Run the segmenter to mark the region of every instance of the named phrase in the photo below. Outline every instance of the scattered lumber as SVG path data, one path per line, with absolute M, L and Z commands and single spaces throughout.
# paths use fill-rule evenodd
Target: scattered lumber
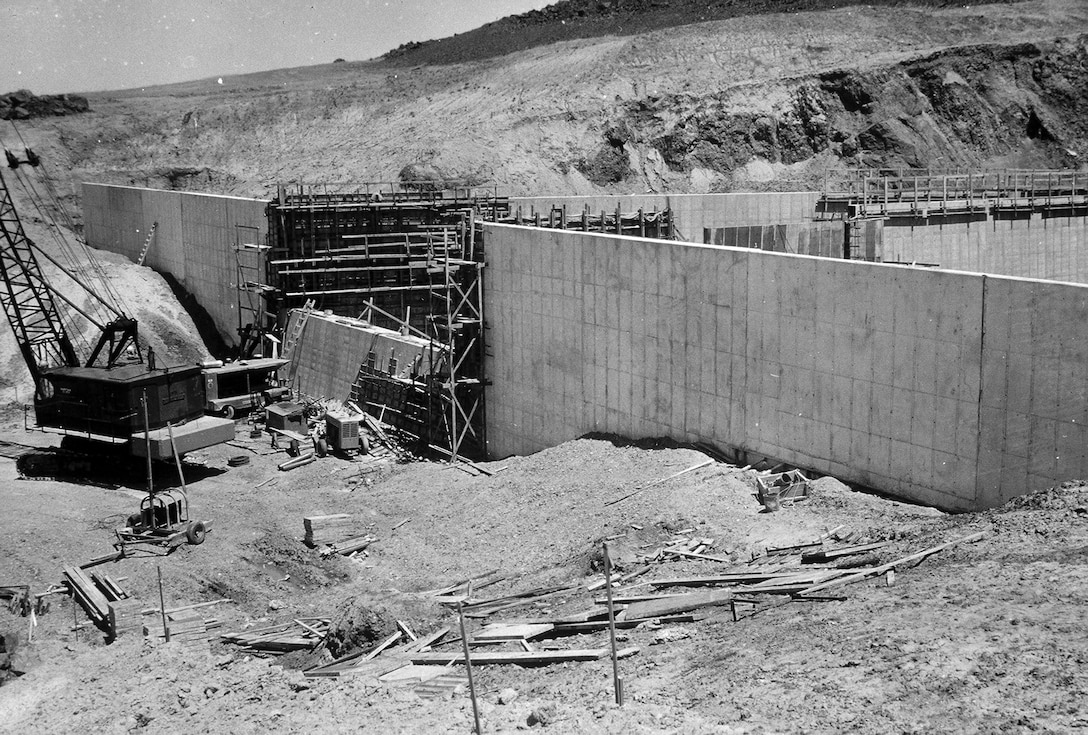
M 80 569 L 86 569 L 104 563 L 119 560 L 124 557 L 124 547 L 115 551 L 92 559 L 79 566 Z
M 830 561 L 847 556 L 866 553 L 888 546 L 890 542 L 876 542 L 874 543 L 861 544 L 802 552 L 802 563 L 816 563 Z
M 551 638 L 569 635 L 579 635 L 609 630 L 609 623 L 606 619 L 591 621 L 554 624 L 551 630 L 541 637 Z M 699 617 L 694 614 L 674 615 L 662 616 L 655 618 L 626 618 L 614 621 L 616 630 L 637 628 L 641 625 L 674 624 L 696 622 Z
M 402 631 L 398 630 L 393 634 L 368 651 L 355 653 L 337 659 L 330 663 L 314 667 L 303 672 L 304 676 L 312 678 L 338 677 L 358 673 L 371 661 L 389 648 L 403 636 Z
M 810 596 L 823 590 L 852 583 L 880 575 L 904 565 L 921 561 L 930 556 L 959 544 L 977 542 L 985 536 L 985 532 L 977 532 L 915 553 L 880 566 L 837 577 L 837 578 L 810 586 L 798 593 L 802 597 Z
M 128 593 L 122 589 L 116 581 L 106 573 L 91 572 L 89 576 L 96 585 L 103 593 L 109 602 L 116 601 L 125 599 L 129 597 Z
M 327 618 L 303 618 L 262 628 L 224 634 L 219 636 L 224 640 L 256 653 L 276 655 L 299 650 L 310 650 L 322 641 L 328 630 L 330 622 Z
M 234 601 L 229 598 L 223 598 L 214 600 L 186 605 L 167 609 L 166 612 L 168 615 L 188 610 L 212 606 L 223 603 L 229 603 Z M 145 615 L 156 614 L 160 614 L 160 608 L 155 607 L 141 609 L 141 614 Z
M 479 629 L 473 637 L 472 643 L 493 643 L 526 640 L 530 640 L 545 634 L 554 628 L 554 624 L 544 623 L 515 624 L 499 623 L 487 624 Z
M 105 596 L 86 575 L 82 569 L 75 567 L 66 567 L 63 572 L 64 579 L 70 590 L 73 597 L 84 609 L 94 623 L 101 625 L 107 623 L 109 611 L 108 606 L 109 602 Z
M 349 539 L 328 544 L 329 553 L 336 553 L 345 556 L 364 550 L 372 543 L 378 539 L 368 533 L 364 535 Z
M 728 604 L 734 594 L 731 589 L 716 589 L 690 593 L 667 598 L 633 603 L 626 610 L 625 619 L 634 618 L 653 618 L 687 612 L 704 607 Z
M 610 654 L 610 650 L 606 647 L 591 649 L 577 649 L 553 651 L 473 652 L 469 656 L 473 665 L 504 664 L 513 664 L 527 666 L 579 661 L 596 661 Z M 444 665 L 464 663 L 464 654 L 460 652 L 444 652 L 442 653 L 423 653 L 412 656 L 411 663 L 421 665 Z M 636 654 L 641 650 L 637 647 L 628 647 L 617 652 L 617 658 L 625 658 Z
M 405 651 L 409 653 L 419 652 L 437 643 L 450 632 L 450 626 L 445 626 L 424 637 L 413 642 L 406 647 Z
M 446 697 L 457 691 L 464 691 L 468 684 L 467 672 L 461 671 L 453 671 L 444 666 L 440 668 L 443 672 L 416 685 L 412 690 L 423 699 L 434 699 Z
M 606 502 L 605 506 L 615 505 L 640 493 L 647 489 L 657 486 L 688 473 L 705 467 L 714 463 L 715 459 L 709 459 L 705 461 L 692 466 L 671 475 L 638 488 L 618 498 Z

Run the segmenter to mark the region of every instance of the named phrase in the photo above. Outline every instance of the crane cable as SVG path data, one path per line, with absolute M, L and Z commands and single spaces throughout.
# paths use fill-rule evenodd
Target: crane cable
M 69 339 L 78 344 L 85 350 L 89 348 L 89 346 L 82 330 L 77 328 L 77 324 L 74 316 L 70 314 L 68 309 L 56 309 L 57 316 L 61 321 L 61 325 L 64 331 L 69 335 Z M 25 183 L 16 171 L 15 179 L 23 191 L 24 196 L 33 201 Z M 52 291 L 51 287 L 45 283 L 46 288 Z M 12 192 L 9 186 L 9 195 Z M 33 242 L 27 237 L 28 242 Z M 38 209 L 36 203 L 34 208 Z
M 89 265 L 92 272 L 92 278 L 98 282 L 101 292 L 91 294 L 110 306 L 117 314 L 124 315 L 131 311 L 105 271 L 101 263 L 86 243 L 85 239 L 78 236 L 75 224 L 66 208 L 62 203 L 52 179 L 43 161 L 39 159 L 38 166 L 41 170 L 41 178 L 53 209 L 61 215 L 63 222 L 75 239 L 81 251 L 78 255 L 58 226 L 48 228 L 53 239 L 67 259 L 72 270 L 76 270 L 80 262 Z M 52 222 L 53 218 L 47 216 L 43 203 L 44 199 L 40 196 L 29 177 L 23 176 L 26 182 L 24 189 L 28 186 L 34 193 L 31 200 L 44 222 Z M 14 121 L 9 120 L 24 149 L 28 149 L 26 142 Z M 21 173 L 16 169 L 17 178 Z

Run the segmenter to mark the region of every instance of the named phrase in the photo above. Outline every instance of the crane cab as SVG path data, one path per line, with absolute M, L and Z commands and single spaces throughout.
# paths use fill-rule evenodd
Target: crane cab
M 43 371 L 41 389 L 35 399 L 35 414 L 38 427 L 44 430 L 111 444 L 130 444 L 130 452 L 137 456 L 151 455 L 152 459 L 170 459 L 176 449 L 178 455 L 234 439 L 233 421 L 204 415 L 204 386 L 200 366 L 149 369 L 145 364 L 135 364 L 111 368 L 91 367 L 61 367 Z

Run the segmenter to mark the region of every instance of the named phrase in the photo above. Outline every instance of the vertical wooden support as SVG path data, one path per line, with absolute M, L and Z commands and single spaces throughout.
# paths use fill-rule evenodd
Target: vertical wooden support
M 460 631 L 471 700 L 475 725 L 474 732 L 478 735 L 482 735 L 481 724 L 472 668 L 463 609 L 463 601 L 458 601 L 458 610 Z
M 605 586 L 607 594 L 607 600 L 610 640 L 612 657 L 614 692 L 617 705 L 622 706 L 624 702 L 623 691 L 623 682 L 619 675 L 616 634 L 615 629 L 615 615 L 612 586 L 612 569 L 607 541 L 603 545 L 603 551 L 605 570 Z
M 161 619 L 163 627 L 165 640 L 168 644 L 170 641 L 170 634 L 164 600 L 163 583 L 162 581 L 161 566 L 157 565 L 158 587 L 160 602 L 160 609 Z M 154 514 L 154 507 L 150 511 Z

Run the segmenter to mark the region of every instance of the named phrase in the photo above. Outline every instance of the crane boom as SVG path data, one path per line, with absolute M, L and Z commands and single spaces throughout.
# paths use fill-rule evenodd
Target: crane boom
M 57 367 L 75 367 L 80 364 L 74 348 L 61 320 L 57 307 L 47 286 L 30 240 L 26 235 L 19 218 L 6 182 L 0 173 L 0 251 L 0 275 L 3 279 L 3 288 L 0 292 L 0 298 L 28 368 L 34 380 L 36 393 L 41 396 L 43 371 Z

